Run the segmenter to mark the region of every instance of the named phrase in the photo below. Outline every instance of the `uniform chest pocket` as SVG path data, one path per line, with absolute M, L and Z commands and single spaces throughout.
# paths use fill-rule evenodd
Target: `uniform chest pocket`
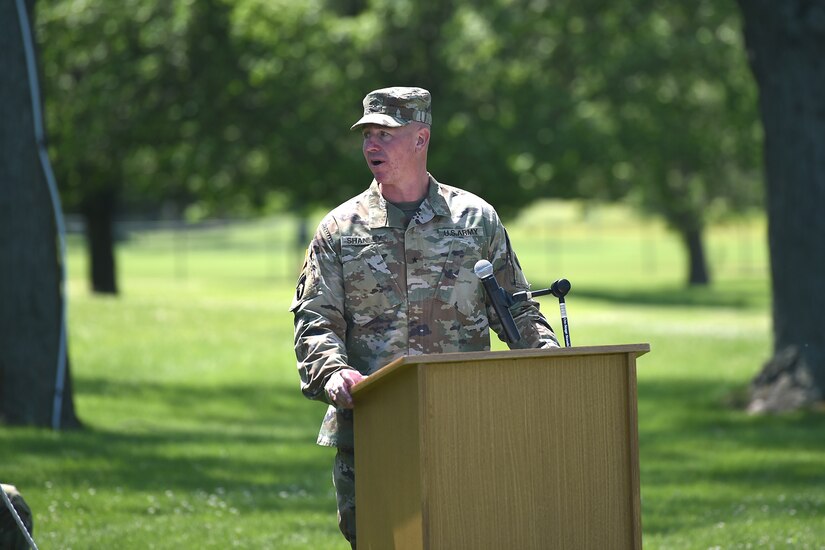
M 367 246 L 357 254 L 349 260 L 343 263 L 343 270 L 345 295 L 345 310 L 357 325 L 364 325 L 381 315 L 390 312 L 403 302 L 396 282 L 383 257 L 375 247 Z
M 486 316 L 485 301 L 480 281 L 473 270 L 475 264 L 481 257 L 479 244 L 472 239 L 456 239 L 453 243 L 434 297 L 439 301 L 454 308 L 465 317 L 474 318 L 482 315 Z

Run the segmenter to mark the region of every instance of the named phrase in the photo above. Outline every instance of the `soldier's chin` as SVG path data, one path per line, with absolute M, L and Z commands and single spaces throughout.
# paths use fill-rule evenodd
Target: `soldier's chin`
M 388 185 L 389 183 L 386 179 L 386 178 L 379 176 L 381 175 L 373 174 L 375 179 L 379 184 L 384 185 Z
M 370 169 L 376 181 L 380 183 L 385 183 L 387 179 L 387 175 L 386 170 L 382 169 L 383 165 L 374 166 L 370 165 Z

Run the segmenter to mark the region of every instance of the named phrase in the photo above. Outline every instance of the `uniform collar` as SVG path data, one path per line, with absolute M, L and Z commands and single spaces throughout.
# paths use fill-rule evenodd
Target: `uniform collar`
M 368 191 L 368 196 L 370 228 L 391 227 L 404 228 L 402 213 L 396 208 L 390 209 L 386 200 L 381 194 L 378 182 L 373 180 Z M 439 192 L 440 184 L 428 173 L 429 180 L 427 196 L 420 206 L 419 210 L 413 219 L 416 223 L 421 224 L 428 222 L 436 216 L 450 216 L 450 211 L 447 202 Z

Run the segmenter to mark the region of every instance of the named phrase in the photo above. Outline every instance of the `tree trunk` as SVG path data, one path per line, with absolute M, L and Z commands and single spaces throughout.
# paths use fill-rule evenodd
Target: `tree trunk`
M 822 212 L 825 205 L 825 5 L 804 0 L 738 0 L 744 19 L 744 31 L 751 67 L 759 87 L 761 116 L 764 127 L 769 245 L 772 277 L 774 354 L 753 381 L 750 411 L 755 412 L 791 410 L 809 406 L 821 400 L 825 394 L 825 293 L 821 290 L 825 275 L 825 217 Z
M 84 198 L 82 208 L 86 230 L 86 236 L 89 259 L 89 274 L 92 292 L 106 294 L 117 294 L 117 288 L 115 254 L 114 225 L 115 192 L 110 189 L 102 189 Z
M 63 300 L 60 281 L 60 256 L 54 212 L 47 183 L 39 157 L 34 129 L 31 93 L 22 36 L 15 1 L 0 2 L 0 65 L 3 69 L 3 83 L 0 87 L 0 422 L 23 425 L 51 426 L 61 340 Z M 61 416 L 61 427 L 77 427 L 67 357 Z M 30 22 L 34 1 L 29 0 L 27 5 Z
M 684 230 L 681 235 L 687 251 L 689 264 L 688 283 L 692 286 L 706 286 L 710 284 L 710 276 L 707 263 L 701 229 Z

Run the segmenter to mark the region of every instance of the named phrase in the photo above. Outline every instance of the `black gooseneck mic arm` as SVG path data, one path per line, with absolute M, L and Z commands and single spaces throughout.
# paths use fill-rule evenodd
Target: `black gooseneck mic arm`
M 515 293 L 511 299 L 513 303 L 524 301 L 536 296 L 551 294 L 559 299 L 564 342 L 566 347 L 571 347 L 566 308 L 565 297 L 571 288 L 570 282 L 566 279 L 559 279 L 552 283 L 551 288 L 534 291 L 523 291 Z

